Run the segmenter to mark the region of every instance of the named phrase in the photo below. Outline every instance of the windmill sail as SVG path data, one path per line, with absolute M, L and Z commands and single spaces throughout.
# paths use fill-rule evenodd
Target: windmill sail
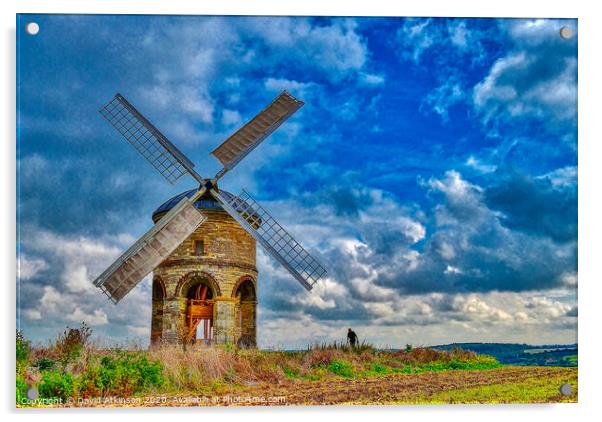
M 272 103 L 231 136 L 218 147 L 212 153 L 224 166 L 227 170 L 231 169 L 256 147 L 301 107 L 305 104 L 291 95 L 284 90 Z
M 205 217 L 192 204 L 208 189 L 225 210 L 240 224 L 279 262 L 309 291 L 326 273 L 324 267 L 314 258 L 264 209 L 245 191 L 238 197 L 211 188 L 216 181 L 239 162 L 282 124 L 304 104 L 284 90 L 274 101 L 219 146 L 212 153 L 225 167 L 210 181 L 203 179 L 194 169 L 194 164 L 182 153 L 132 105 L 119 93 L 99 110 L 102 116 L 146 159 L 172 184 L 188 173 L 202 185 L 192 199 L 184 198 L 152 228 L 109 267 L 93 282 L 116 304 L 147 275 L 165 259 L 205 221 Z
M 154 226 L 122 255 L 94 281 L 94 285 L 100 288 L 113 302 L 117 303 L 145 277 L 177 248 L 181 243 L 205 221 L 206 217 L 192 205 L 197 198 L 189 199 L 185 197 Z
M 204 181 L 193 168 L 194 164 L 133 106 L 118 92 L 113 99 L 99 110 L 100 114 L 150 163 L 155 167 L 164 178 L 173 184 L 181 177 L 188 173 L 200 182 Z
M 240 196 L 231 195 L 212 189 L 211 193 L 228 213 L 237 221 L 279 262 L 309 291 L 322 278 L 327 274 L 323 266 L 304 249 L 279 223 L 244 190 Z

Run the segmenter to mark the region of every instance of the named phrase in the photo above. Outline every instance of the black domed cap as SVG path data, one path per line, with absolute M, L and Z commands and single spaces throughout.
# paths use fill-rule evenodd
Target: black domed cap
M 190 189 L 171 198 L 159 206 L 152 214 L 152 218 L 155 223 L 166 213 L 178 204 L 184 197 L 191 198 L 197 191 L 197 189 Z M 197 200 L 194 204 L 197 209 L 203 210 L 224 210 L 221 206 L 213 197 L 209 192 L 207 192 Z M 219 192 L 223 195 L 230 197 L 235 196 L 230 193 L 221 189 Z

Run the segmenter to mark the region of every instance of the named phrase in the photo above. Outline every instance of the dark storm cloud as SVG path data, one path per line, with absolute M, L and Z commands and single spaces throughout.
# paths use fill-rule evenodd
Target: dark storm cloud
M 508 174 L 499 174 L 497 183 L 487 188 L 485 195 L 485 202 L 491 209 L 503 212 L 502 224 L 509 228 L 537 235 L 549 237 L 558 242 L 576 241 L 577 235 L 577 191 L 576 184 L 562 187 L 555 187 L 549 179 L 545 178 L 536 179 L 529 175 L 516 171 L 510 171 Z
M 275 293 L 278 299 L 268 298 L 267 306 L 279 312 L 298 311 L 300 306 L 319 320 L 342 320 L 346 319 L 369 320 L 375 316 L 365 304 L 394 302 L 407 295 L 490 293 L 498 291 L 521 292 L 551 289 L 564 286 L 563 275 L 576 272 L 576 243 L 571 241 L 557 242 L 555 232 L 547 230 L 546 222 L 550 217 L 545 213 L 532 215 L 534 226 L 541 228 L 535 232 L 506 227 L 503 215 L 486 202 L 488 189 L 469 183 L 459 173 L 450 171 L 441 179 L 433 178 L 423 185 L 428 189 L 435 205 L 425 213 L 433 223 L 426 225 L 426 239 L 412 238 L 412 225 L 401 225 L 399 237 L 391 236 L 393 216 L 402 216 L 418 224 L 401 204 L 383 206 L 386 196 L 366 195 L 380 200 L 362 201 L 356 217 L 343 216 L 330 213 L 329 226 L 338 228 L 336 236 L 353 239 L 351 251 L 333 240 L 334 233 L 330 234 L 331 243 L 337 245 L 322 251 L 322 259 L 328 268 L 330 277 L 344 290 L 346 294 L 325 294 L 325 298 L 332 301 L 331 305 L 296 302 L 299 292 L 291 288 L 286 276 L 279 277 L 277 284 L 282 291 Z M 452 309 L 452 304 L 441 299 L 437 304 L 430 304 L 439 312 L 454 311 L 456 320 L 463 321 L 461 312 Z M 390 209 L 378 223 L 362 217 L 371 213 L 373 209 Z M 558 222 L 575 220 L 574 214 L 559 214 Z M 330 211 L 314 209 L 309 215 L 317 219 Z M 320 206 L 337 207 L 336 198 L 328 202 L 322 202 Z M 402 319 L 410 324 L 418 322 L 411 315 Z M 356 199 L 363 195 L 357 190 L 349 190 Z M 550 181 L 541 181 L 542 185 L 550 189 Z M 329 195 L 324 191 L 321 196 L 326 199 Z M 542 188 L 544 198 L 549 194 Z M 421 316 L 421 323 L 428 324 Z
M 113 233 L 133 229 L 139 232 L 150 225 L 152 210 L 160 204 L 161 196 L 156 195 L 164 190 L 159 186 L 161 179 L 154 185 L 152 179 L 161 177 L 151 173 L 152 169 L 144 163 L 140 163 L 141 171 L 132 172 L 118 164 L 122 161 L 114 156 L 115 148 L 108 148 L 106 154 L 100 154 L 96 159 L 72 157 L 68 158 L 50 158 L 37 154 L 29 154 L 21 157 L 20 195 L 19 195 L 21 219 L 29 225 L 36 225 L 44 229 L 52 229 L 64 233 L 88 233 L 99 235 L 106 234 L 108 229 Z M 98 164 L 103 161 L 117 163 L 109 168 Z M 151 181 L 146 180 L 145 176 L 151 177 Z

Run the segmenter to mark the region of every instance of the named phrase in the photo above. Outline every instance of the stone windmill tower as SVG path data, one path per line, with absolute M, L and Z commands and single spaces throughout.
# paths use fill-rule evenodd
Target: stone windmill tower
M 257 289 L 256 240 L 242 228 L 209 194 L 205 194 L 193 204 L 208 218 L 153 271 L 152 298 L 151 343 L 174 342 L 180 340 L 184 332 L 191 340 L 218 343 L 233 343 L 245 346 L 254 346 L 256 342 L 256 293 Z M 191 198 L 197 190 L 189 190 L 170 199 L 155 210 L 152 217 L 155 224 L 184 197 Z
M 257 295 L 256 242 L 309 291 L 326 274 L 326 270 L 258 203 L 244 190 L 237 196 L 216 187 L 218 181 L 304 104 L 284 90 L 274 101 L 216 148 L 212 153 L 224 166 L 211 180 L 201 177 L 194 168 L 194 164 L 132 105 L 120 93 L 99 110 L 102 116 L 146 159 L 172 184 L 185 175 L 191 176 L 199 183 L 199 187 L 176 196 L 161 205 L 153 214 L 154 226 L 138 240 L 93 282 L 116 304 L 153 270 L 151 342 L 200 341 L 216 343 L 233 343 L 249 346 L 256 344 L 256 299 Z

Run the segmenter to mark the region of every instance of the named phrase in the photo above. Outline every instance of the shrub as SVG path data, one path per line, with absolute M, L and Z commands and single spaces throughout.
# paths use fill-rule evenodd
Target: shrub
M 16 331 L 16 355 L 17 371 L 23 371 L 27 366 L 30 353 L 30 342 L 26 339 L 21 331 Z
M 163 385 L 164 381 L 162 373 L 162 366 L 160 362 L 149 361 L 145 355 L 138 353 L 119 352 L 116 356 L 103 356 L 99 365 L 90 363 L 79 380 L 80 391 L 84 397 L 100 395 L 115 395 L 123 397 L 127 397 L 135 393 L 146 391 L 151 388 Z
M 17 403 L 21 403 L 22 400 L 26 398 L 28 387 L 22 375 L 18 374 L 17 373 L 16 380 L 16 397 Z
M 48 372 L 44 372 L 38 388 L 39 393 L 41 398 L 46 398 L 50 399 L 55 398 L 60 398 L 64 400 L 72 396 L 74 391 L 74 382 L 73 377 L 71 374 L 59 371 L 52 371 Z
M 53 369 L 55 366 L 55 361 L 51 359 L 46 357 L 42 357 L 35 362 L 33 366 L 38 368 L 41 371 L 47 371 Z
M 26 396 L 28 386 L 25 379 L 27 366 L 30 353 L 30 342 L 26 339 L 21 331 L 17 331 L 16 334 L 16 399 L 19 404 Z
M 87 345 L 92 332 L 91 328 L 83 321 L 79 328 L 74 328 L 66 327 L 65 331 L 59 335 L 54 346 L 58 355 L 58 358 L 64 369 L 67 364 L 76 360 L 80 355 L 82 351 Z

